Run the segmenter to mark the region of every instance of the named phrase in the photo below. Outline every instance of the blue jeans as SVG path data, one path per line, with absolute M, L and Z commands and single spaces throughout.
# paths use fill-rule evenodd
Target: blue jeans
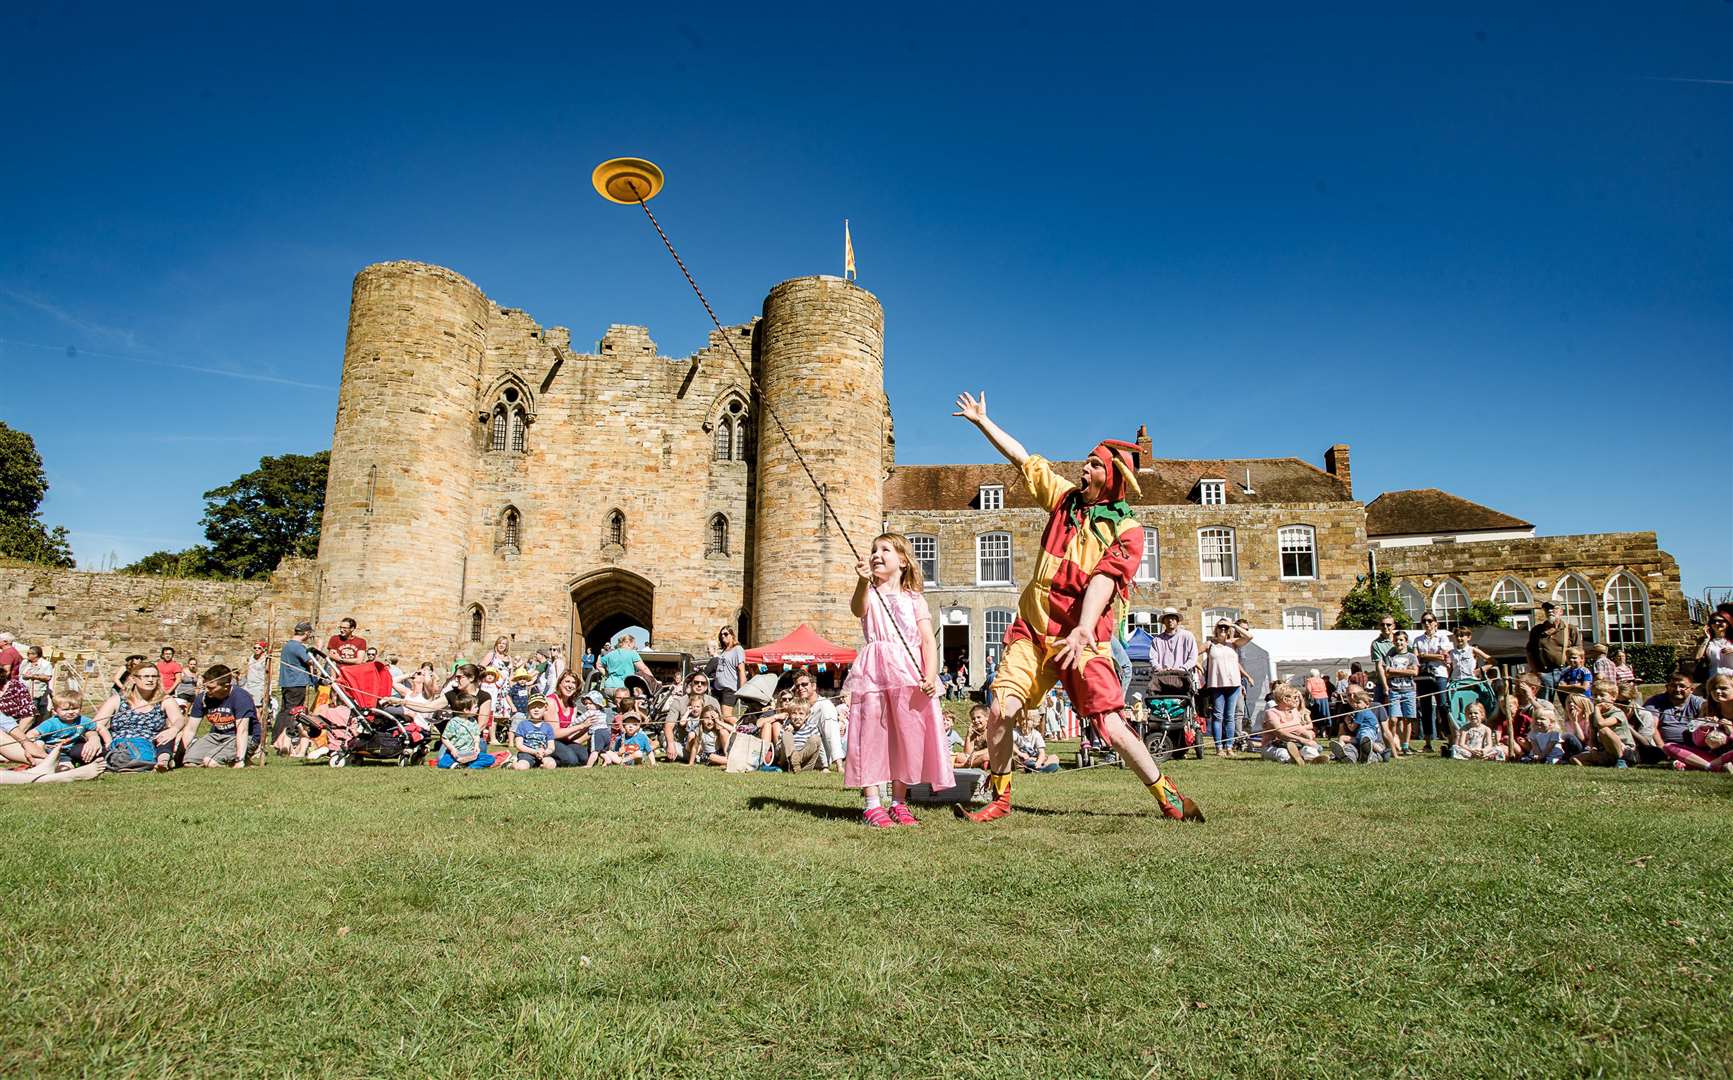
M 1210 712 L 1210 733 L 1218 749 L 1227 747 L 1235 737 L 1238 701 L 1241 694 L 1241 688 L 1237 686 L 1229 688 L 1208 688 Z

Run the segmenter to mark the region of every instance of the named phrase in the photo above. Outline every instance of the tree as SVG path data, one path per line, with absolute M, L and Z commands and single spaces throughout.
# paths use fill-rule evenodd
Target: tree
M 47 528 L 39 517 L 39 507 L 49 488 L 43 462 L 30 435 L 0 421 L 0 554 L 35 563 L 70 568 L 75 565 L 67 531 L 64 527 Z
M 223 486 L 205 493 L 206 507 L 202 522 L 209 545 L 209 568 L 216 573 L 239 578 L 255 578 L 270 573 L 283 558 L 291 556 L 312 557 L 317 554 L 330 452 L 322 451 L 312 455 L 288 454 L 261 458 L 258 468 Z
M 1378 571 L 1370 575 L 1359 578 L 1356 585 L 1343 599 L 1340 614 L 1335 624 L 1335 629 L 1378 629 L 1383 617 L 1393 618 L 1398 628 L 1409 629 L 1410 621 L 1400 598 L 1392 586 L 1390 575 L 1384 571 Z
M 182 551 L 158 551 L 147 555 L 131 564 L 120 568 L 119 572 L 130 574 L 149 574 L 183 578 L 196 578 L 217 576 L 211 564 L 210 549 L 203 545 L 196 545 Z
M 1508 618 L 1512 615 L 1512 608 L 1496 600 L 1475 600 L 1458 616 L 1457 625 L 1473 628 L 1485 626 L 1506 627 Z

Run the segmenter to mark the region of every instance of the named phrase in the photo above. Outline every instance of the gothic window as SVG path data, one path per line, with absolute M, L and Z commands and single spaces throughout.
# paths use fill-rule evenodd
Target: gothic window
M 714 458 L 720 461 L 744 461 L 747 423 L 745 403 L 738 397 L 730 397 L 715 420 L 713 430 Z
M 1431 611 L 1438 618 L 1440 629 L 1451 630 L 1459 624 L 1470 603 L 1468 595 L 1461 585 L 1453 580 L 1447 579 L 1437 586 L 1432 599 Z
M 1569 573 L 1556 584 L 1552 598 L 1563 614 L 1578 630 L 1585 644 L 1597 641 L 1594 594 L 1586 582 L 1579 575 Z
M 723 461 L 733 460 L 733 440 L 734 424 L 732 418 L 724 416 L 716 424 L 714 430 L 714 455 L 716 460 Z
M 608 515 L 605 539 L 605 543 L 624 546 L 626 534 L 626 518 L 622 510 L 615 509 Z
M 517 555 L 521 549 L 521 515 L 515 507 L 507 507 L 500 516 L 496 544 L 496 553 Z
M 1500 603 L 1515 610 L 1520 610 L 1533 607 L 1533 599 L 1528 589 L 1516 578 L 1507 576 L 1499 581 L 1491 592 L 1490 600 Z
M 485 628 L 485 620 L 483 608 L 479 604 L 471 606 L 468 613 L 467 624 L 468 640 L 473 643 L 478 643 L 483 640 Z
M 1604 622 L 1607 644 L 1612 646 L 1648 643 L 1649 639 L 1649 609 L 1647 589 L 1629 572 L 1621 571 L 1608 582 L 1604 595 Z
M 727 555 L 729 551 L 728 521 L 725 515 L 717 513 L 709 520 L 706 553 Z
M 1410 625 L 1418 625 L 1421 618 L 1426 609 L 1425 598 L 1415 586 L 1408 582 L 1403 582 L 1396 590 L 1397 595 L 1402 604 Z
M 507 446 L 507 430 L 508 424 L 506 411 L 502 405 L 494 410 L 492 417 L 490 448 L 495 451 L 504 451 Z
M 513 411 L 511 418 L 510 441 L 512 451 L 520 453 L 524 452 L 526 448 L 526 436 L 527 418 L 523 408 L 518 408 Z

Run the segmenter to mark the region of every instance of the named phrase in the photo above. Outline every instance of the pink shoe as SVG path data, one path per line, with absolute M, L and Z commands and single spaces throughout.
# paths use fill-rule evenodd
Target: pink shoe
M 892 803 L 889 809 L 889 813 L 895 824 L 899 826 L 916 826 L 919 822 L 903 803 Z
M 870 827 L 877 828 L 895 828 L 897 823 L 882 805 L 865 810 L 863 814 L 863 822 Z

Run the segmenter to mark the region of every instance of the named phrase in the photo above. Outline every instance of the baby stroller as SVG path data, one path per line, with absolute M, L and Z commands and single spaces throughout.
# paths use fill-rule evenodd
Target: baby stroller
M 335 769 L 360 761 L 389 761 L 403 767 L 420 764 L 433 743 L 436 732 L 409 718 L 404 711 L 379 707 L 361 708 L 350 688 L 343 683 L 335 664 L 321 652 L 309 649 L 313 673 L 330 683 L 333 701 L 316 712 L 317 722 L 327 733 L 329 747 L 328 764 Z

